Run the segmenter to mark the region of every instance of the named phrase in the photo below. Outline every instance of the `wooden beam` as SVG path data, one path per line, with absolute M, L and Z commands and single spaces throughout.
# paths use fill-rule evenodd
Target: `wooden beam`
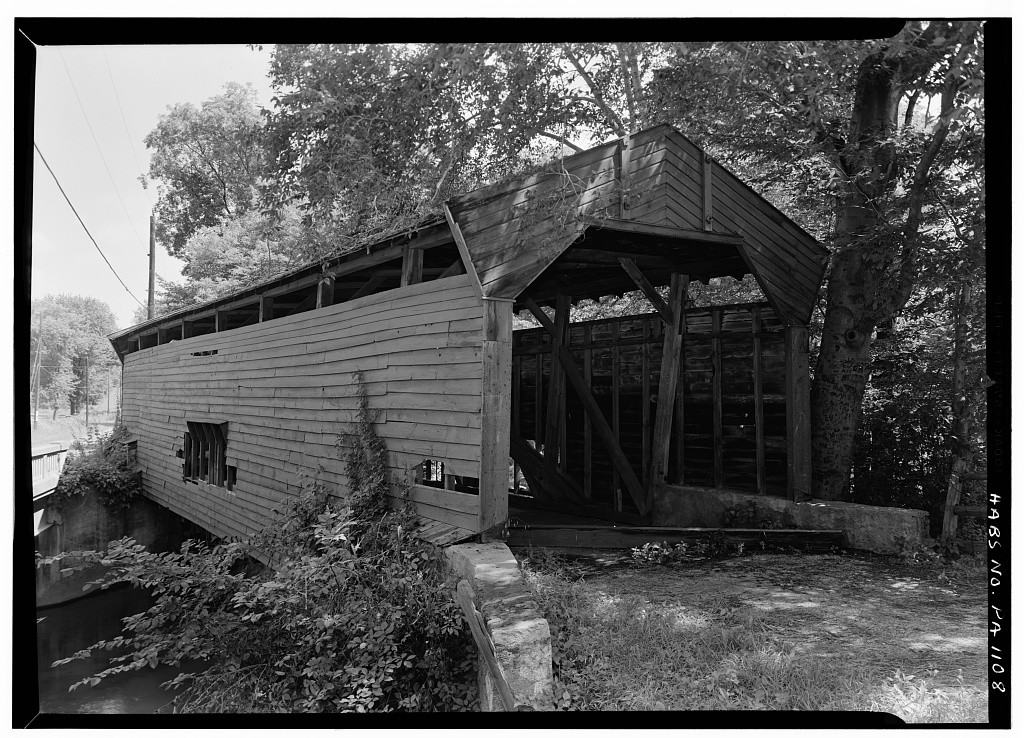
M 688 284 L 688 276 L 675 273 L 671 276 L 670 297 L 670 309 L 673 321 L 664 330 L 662 358 L 653 436 L 651 472 L 647 488 L 647 498 L 649 506 L 653 501 L 653 486 L 664 481 L 668 478 L 669 456 L 673 417 L 676 403 L 676 391 L 679 374 L 682 341 L 681 336 L 681 327 Z
M 566 377 L 581 400 L 585 411 L 592 418 L 592 428 L 607 449 L 615 470 L 621 475 L 634 502 L 641 514 L 647 514 L 646 494 L 612 430 L 575 363 L 571 354 L 565 346 L 559 345 L 557 347 Z M 523 298 L 523 303 L 552 336 L 556 335 L 555 326 L 531 298 Z
M 554 466 L 560 454 L 559 442 L 560 438 L 560 429 L 564 421 L 564 399 L 565 379 L 558 352 L 553 348 L 556 344 L 562 346 L 567 344 L 570 303 L 567 295 L 559 294 L 557 298 L 555 324 L 556 334 L 552 337 L 551 374 L 548 386 L 547 408 L 545 418 L 545 432 L 543 440 L 543 451 L 545 462 L 548 466 Z
M 672 528 L 637 526 L 563 525 L 541 525 L 520 528 L 510 527 L 507 544 L 516 547 L 539 547 L 570 550 L 579 549 L 608 549 L 627 550 L 651 541 L 673 544 L 683 542 L 692 543 L 709 540 L 718 540 L 733 544 L 741 543 L 755 551 L 761 544 L 797 548 L 807 551 L 827 552 L 842 545 L 843 532 L 839 530 L 761 529 L 727 528 Z
M 537 498 L 579 505 L 585 505 L 587 501 L 575 480 L 554 466 L 550 465 L 547 460 L 520 438 L 512 437 L 510 447 L 511 455 L 529 481 L 531 493 Z
M 273 305 L 274 301 L 273 296 L 261 295 L 259 302 L 259 322 L 263 322 L 274 319 L 274 309 Z
M 374 274 L 354 293 L 350 296 L 349 300 L 353 300 L 367 295 L 372 293 L 385 281 L 386 277 L 379 274 Z
M 652 459 L 651 449 L 652 443 L 650 399 L 651 399 L 650 344 L 651 327 L 652 323 L 644 321 L 642 328 L 643 341 L 640 345 L 641 357 L 641 448 L 642 470 L 641 479 L 646 489 L 650 490 Z M 649 491 L 647 501 L 649 509 L 653 501 Z
M 786 400 L 787 494 L 791 500 L 800 501 L 811 497 L 811 456 L 810 401 L 808 363 L 807 328 L 801 325 L 787 325 L 785 331 L 785 354 L 786 368 L 785 391 Z
M 702 164 L 702 226 L 705 231 L 712 231 L 713 227 L 713 207 L 712 184 L 712 158 L 705 152 L 701 158 Z
M 589 415 L 584 412 L 583 421 L 584 442 L 583 451 L 583 494 L 589 500 L 592 496 L 592 436 L 591 421 Z M 590 344 L 592 340 L 592 325 L 584 325 L 584 342 L 587 346 L 584 350 L 584 379 L 589 392 L 592 385 L 592 354 L 593 350 Z
M 617 261 L 638 287 L 645 295 L 659 314 L 667 327 L 673 325 L 673 315 L 672 311 L 650 282 L 631 259 L 621 258 Z
M 423 272 L 423 260 L 424 250 L 410 247 L 406 247 L 403 257 L 400 286 L 404 287 L 422 282 Z
M 482 295 L 482 286 L 460 227 L 447 205 L 445 203 L 443 207 L 446 219 L 459 251 L 462 260 L 467 271 L 471 276 L 477 292 Z
M 685 373 L 687 307 L 689 303 L 688 286 L 683 295 L 682 313 L 680 323 L 680 346 L 679 350 L 680 358 L 675 400 L 676 409 L 674 423 L 676 431 L 673 456 L 674 468 L 671 472 L 671 482 L 675 484 L 682 484 L 684 480 L 685 454 Z
M 753 381 L 755 436 L 756 487 L 758 494 L 766 494 L 765 448 L 763 395 L 762 380 L 762 347 L 760 329 L 760 310 L 757 306 L 751 310 L 751 321 L 753 336 Z
M 479 489 L 479 531 L 485 531 L 506 521 L 508 516 L 508 473 L 510 454 L 511 377 L 512 351 L 512 301 L 483 299 L 481 427 Z
M 318 284 L 316 307 L 318 309 L 333 305 L 334 301 L 334 297 L 335 279 L 333 274 L 328 272 L 323 275 Z
M 712 332 L 711 338 L 712 350 L 712 437 L 714 487 L 719 488 L 723 483 L 723 440 L 722 417 L 722 377 L 721 344 L 720 334 L 721 330 L 721 308 L 711 308 Z
M 578 220 L 590 226 L 603 229 L 665 238 L 714 245 L 739 245 L 743 243 L 742 237 L 736 234 L 721 232 L 709 232 L 649 224 L 636 221 L 628 221 L 611 218 L 604 218 L 586 215 L 581 215 Z
M 620 430 L 621 412 L 620 400 L 621 384 L 621 362 L 620 347 L 617 340 L 619 333 L 619 323 L 612 323 L 616 336 L 616 340 L 611 352 L 611 387 L 612 409 L 611 428 L 613 436 L 617 440 L 621 438 Z M 623 509 L 620 476 L 613 467 L 612 474 L 613 506 L 620 513 Z
M 641 268 L 671 271 L 674 263 L 668 258 L 618 250 L 608 250 L 595 247 L 587 249 L 577 245 L 568 249 L 557 261 L 554 266 L 582 265 L 616 267 L 620 258 L 628 258 L 637 264 Z
M 460 257 L 454 261 L 438 275 L 438 279 L 442 279 L 464 273 L 465 271 L 462 263 L 462 259 Z

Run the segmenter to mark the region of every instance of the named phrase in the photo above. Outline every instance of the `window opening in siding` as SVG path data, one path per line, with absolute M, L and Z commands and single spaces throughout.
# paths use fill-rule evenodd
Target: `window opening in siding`
M 143 349 L 150 348 L 156 346 L 158 341 L 156 332 L 139 336 L 140 348 Z
M 289 316 L 315 309 L 318 289 L 318 284 L 315 283 L 290 292 L 273 296 L 273 319 Z
M 446 471 L 444 460 L 426 459 L 416 469 L 416 483 L 425 486 L 472 494 L 479 494 L 479 478 L 452 474 Z
M 192 356 L 197 357 L 216 355 L 218 354 L 218 350 L 214 349 L 213 350 L 209 350 L 194 352 L 191 353 Z
M 216 332 L 216 319 L 214 315 L 210 315 L 190 322 L 190 337 L 194 337 L 211 334 Z
M 187 422 L 188 431 L 184 435 L 183 458 L 183 479 L 192 482 L 203 482 L 216 486 L 227 487 L 229 476 L 226 461 L 227 431 L 227 423 L 209 423 Z M 233 472 L 231 478 L 231 485 L 235 484 Z

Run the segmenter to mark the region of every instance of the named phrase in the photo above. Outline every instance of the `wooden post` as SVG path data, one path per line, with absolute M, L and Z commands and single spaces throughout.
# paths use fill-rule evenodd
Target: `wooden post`
M 807 328 L 799 325 L 787 325 L 785 330 L 786 394 L 787 493 L 790 500 L 799 501 L 811 497 L 811 451 L 810 402 L 807 347 Z
M 646 497 L 643 488 L 599 406 L 573 359 L 572 355 L 565 346 L 557 345 L 566 378 L 579 397 L 587 414 L 591 417 L 593 430 L 605 446 L 615 469 L 622 477 L 633 500 L 641 514 L 646 514 Z M 523 298 L 522 302 L 553 337 L 555 334 L 555 326 L 539 307 L 530 298 Z
M 703 230 L 710 231 L 713 229 L 713 206 L 712 183 L 712 160 L 709 154 L 704 153 L 702 157 L 702 222 Z
M 214 312 L 214 332 L 222 332 L 222 311 L 216 310 Z
M 659 314 L 663 322 L 670 326 L 673 322 L 673 312 L 632 259 L 618 258 L 619 264 L 648 299 Z
M 39 316 L 36 347 L 35 376 L 35 390 L 33 414 L 33 427 L 37 426 L 41 384 L 41 364 L 42 342 L 42 312 Z
M 589 500 L 592 496 L 592 436 L 591 421 L 588 414 L 584 413 L 583 422 L 584 426 L 583 469 L 583 488 L 584 496 Z M 584 330 L 584 342 L 586 347 L 584 351 L 584 379 L 589 392 L 591 391 L 592 383 L 592 349 L 590 345 L 592 340 L 592 330 L 590 325 L 585 325 Z
M 714 487 L 722 487 L 723 479 L 723 459 L 722 402 L 722 381 L 720 332 L 721 326 L 721 308 L 711 308 L 712 322 L 712 362 L 713 374 L 712 379 L 713 461 Z
M 616 342 L 612 349 L 612 361 L 611 365 L 612 377 L 612 434 L 617 441 L 621 438 L 620 431 L 620 391 L 621 383 L 620 350 L 618 343 L 618 323 L 613 323 L 616 334 Z M 612 473 L 613 500 L 614 508 L 617 512 L 622 512 L 622 503 L 620 479 L 617 470 L 613 468 Z
M 543 400 L 543 354 L 539 352 L 535 355 L 535 378 L 536 376 L 534 391 L 534 437 L 535 447 L 539 449 L 543 441 L 544 425 L 541 411 Z
M 958 504 L 962 489 L 962 481 L 966 467 L 966 461 L 959 456 L 954 460 L 947 491 L 947 495 L 943 512 L 943 519 L 940 537 L 940 542 L 945 545 L 952 545 L 955 541 L 958 524 L 958 518 L 956 512 L 956 505 Z
M 555 466 L 560 454 L 564 455 L 564 449 L 560 449 L 560 431 L 564 423 L 564 397 L 565 379 L 555 344 L 562 346 L 566 345 L 568 332 L 570 300 L 568 295 L 559 294 L 556 299 L 556 310 L 555 323 L 556 335 L 552 336 L 551 373 L 548 390 L 545 430 L 543 441 L 545 462 L 550 466 Z
M 273 318 L 273 304 L 274 300 L 272 296 L 261 295 L 259 303 L 259 322 L 264 322 Z
M 510 455 L 511 368 L 512 360 L 512 300 L 483 299 L 481 440 L 479 486 L 479 530 L 485 531 L 506 521 L 508 516 L 508 470 Z
M 149 262 L 148 285 L 147 314 L 147 320 L 151 320 L 154 316 L 155 298 L 155 219 L 151 213 L 150 219 L 149 240 Z
M 650 490 L 651 472 L 651 425 L 650 400 L 651 388 L 650 365 L 650 345 L 648 340 L 650 336 L 650 323 L 645 321 L 642 328 L 641 359 L 641 438 L 642 480 L 646 489 Z M 647 500 L 649 507 L 651 502 L 651 497 L 649 493 Z
M 88 432 L 89 420 L 89 358 L 87 354 L 85 357 L 85 421 L 86 429 Z
M 674 451 L 673 456 L 675 465 L 670 482 L 682 485 L 685 481 L 684 469 L 685 459 L 685 360 L 686 352 L 685 343 L 686 329 L 686 310 L 688 306 L 688 285 L 686 290 L 684 290 L 680 324 L 679 367 L 675 402 L 676 410 L 674 425 L 676 429 Z
M 422 280 L 423 264 L 423 257 L 424 253 L 422 249 L 406 246 L 403 255 L 402 269 L 400 286 L 404 287 L 414 284 L 419 284 Z
M 755 306 L 752 310 L 751 320 L 753 337 L 753 385 L 754 407 L 755 437 L 756 485 L 757 493 L 762 495 L 766 493 L 765 450 L 764 428 L 763 388 L 762 387 L 760 317 L 760 309 Z
M 326 272 L 318 284 L 316 307 L 318 309 L 333 305 L 334 299 L 334 284 L 335 278 L 332 273 Z
M 663 348 L 660 379 L 653 436 L 651 471 L 647 492 L 649 505 L 653 500 L 653 487 L 667 478 L 668 474 L 670 445 L 673 415 L 676 403 L 676 391 L 679 373 L 682 340 L 681 335 L 685 300 L 689 279 L 687 275 L 672 273 L 670 285 L 670 307 L 673 318 L 672 324 L 664 328 Z

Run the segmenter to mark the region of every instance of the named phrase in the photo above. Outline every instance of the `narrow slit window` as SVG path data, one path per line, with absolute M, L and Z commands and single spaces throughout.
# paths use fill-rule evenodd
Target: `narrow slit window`
M 197 482 L 201 481 L 216 486 L 225 486 L 229 485 L 228 467 L 226 462 L 227 424 L 187 422 L 187 431 L 184 436 L 183 451 L 183 478 L 188 481 Z M 233 473 L 229 484 L 234 482 Z

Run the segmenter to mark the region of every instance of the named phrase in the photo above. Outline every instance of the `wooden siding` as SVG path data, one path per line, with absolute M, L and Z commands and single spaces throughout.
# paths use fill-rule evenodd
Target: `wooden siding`
M 485 297 L 515 298 L 560 255 L 587 227 L 578 217 L 584 215 L 620 216 L 621 191 L 619 179 L 621 142 L 616 141 L 549 163 L 544 171 L 479 189 L 451 200 L 448 205 L 462 235 Z M 665 147 L 664 128 L 660 127 L 633 136 L 628 155 L 625 205 L 630 218 L 639 218 L 652 223 L 664 222 L 664 185 L 661 176 Z
M 321 466 L 320 478 L 340 497 L 347 493 L 336 443 L 339 436 L 351 430 L 358 404 L 352 373 L 362 371 L 371 409 L 377 413 L 377 430 L 387 445 L 392 472 L 412 482 L 413 469 L 427 458 L 444 461 L 450 473 L 478 477 L 481 439 L 483 306 L 469 276 L 463 275 L 402 288 L 256 325 L 180 340 L 136 352 L 124 357 L 123 416 L 135 439 L 147 496 L 219 536 L 250 536 L 300 490 L 301 479 Z M 182 481 L 182 460 L 178 458 L 187 421 L 227 423 L 227 464 L 238 468 L 234 489 Z M 479 497 L 415 485 L 411 497 L 422 517 L 464 530 L 478 531 Z
M 720 164 L 712 160 L 708 164 L 713 230 L 737 234 L 743 237 L 745 257 L 769 300 L 789 323 L 806 324 L 809 319 L 828 260 L 828 252 L 810 235 Z M 701 162 L 704 152 L 674 129 L 667 129 L 669 154 L 666 158 L 666 177 L 677 189 L 673 207 L 685 204 L 689 212 L 699 212 L 701 201 L 700 186 L 704 183 Z
M 690 231 L 707 231 L 740 235 L 744 241 L 740 247 L 749 268 L 757 278 L 770 303 L 788 323 L 805 324 L 809 318 L 828 259 L 828 252 L 810 235 L 673 128 L 663 125 L 639 133 L 631 138 L 627 166 L 621 166 L 622 141 L 616 141 L 549 163 L 544 171 L 482 188 L 449 201 L 450 212 L 485 296 L 516 298 L 588 228 L 580 216 L 610 217 Z M 708 246 L 710 258 L 714 256 L 714 246 Z
M 787 490 L 786 357 L 784 326 L 773 309 L 762 304 L 687 309 L 678 383 L 683 411 L 682 437 L 674 422 L 670 441 L 672 477 L 688 483 L 785 495 Z M 660 381 L 664 324 L 657 313 L 570 324 L 568 346 L 610 424 L 617 430 L 619 442 L 633 466 L 646 479 L 649 474 L 652 422 Z M 542 444 L 551 371 L 551 339 L 543 329 L 516 330 L 513 341 L 513 424 L 519 438 Z M 582 482 L 585 497 L 619 508 L 622 498 L 630 511 L 628 496 L 616 496 L 616 476 L 606 453 L 596 453 L 579 400 L 572 391 L 566 394 L 566 435 L 565 456 L 568 474 Z M 682 470 L 676 468 L 682 449 Z

